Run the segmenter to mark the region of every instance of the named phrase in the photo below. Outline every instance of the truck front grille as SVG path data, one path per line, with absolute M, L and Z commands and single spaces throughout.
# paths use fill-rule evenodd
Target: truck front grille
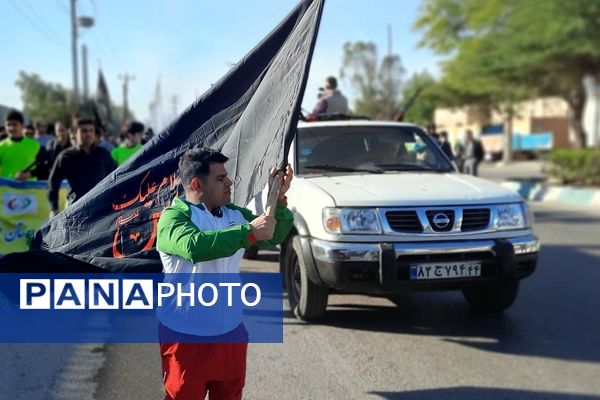
M 463 219 L 461 229 L 461 231 L 472 231 L 477 230 L 484 229 L 489 226 L 490 220 L 490 215 L 491 213 L 489 208 L 475 208 L 471 209 L 465 208 L 467 209 L 463 209 Z
M 402 232 L 421 233 L 423 230 L 416 211 L 412 210 L 408 211 L 389 211 L 385 213 L 388 222 L 391 229 L 397 232 Z
M 393 235 L 403 236 L 415 234 L 436 236 L 445 235 L 452 235 L 494 232 L 493 219 L 496 214 L 496 205 L 465 205 L 467 206 L 415 207 L 379 208 L 379 216 L 384 228 L 384 232 Z

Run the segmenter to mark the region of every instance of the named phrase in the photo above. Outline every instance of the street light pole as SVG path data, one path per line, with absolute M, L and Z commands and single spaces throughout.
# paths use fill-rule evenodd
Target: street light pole
M 119 79 L 123 81 L 122 87 L 123 99 L 123 121 L 126 122 L 129 116 L 128 97 L 128 86 L 130 81 L 135 79 L 135 76 L 126 72 L 123 74 L 118 76 Z
M 83 100 L 87 102 L 89 92 L 88 89 L 89 88 L 88 81 L 88 55 L 87 46 L 83 43 L 81 47 L 82 51 L 82 70 L 83 92 Z
M 76 111 L 79 107 L 79 96 L 78 73 L 77 48 L 77 27 L 76 4 L 76 0 L 71 0 L 71 43 L 72 65 L 73 87 L 73 100 Z
M 600 148 L 600 79 L 596 78 L 593 78 L 592 81 L 594 96 L 593 96 L 595 104 L 594 127 L 594 138 L 596 147 Z

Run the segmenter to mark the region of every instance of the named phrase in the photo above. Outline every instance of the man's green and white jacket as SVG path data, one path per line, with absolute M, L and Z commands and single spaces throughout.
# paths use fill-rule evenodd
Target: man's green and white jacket
M 171 206 L 163 211 L 158 223 L 157 248 L 160 254 L 164 273 L 239 273 L 239 265 L 245 249 L 249 248 L 251 244 L 249 239 L 251 228 L 249 222 L 257 218 L 250 210 L 230 204 L 220 207 L 220 217 L 214 215 L 204 205 L 194 205 L 180 198 L 175 198 Z M 293 224 L 293 215 L 285 205 L 278 203 L 275 211 L 276 227 L 272 240 L 254 242 L 255 246 L 275 245 L 281 243 L 289 232 Z
M 168 283 L 183 282 L 183 291 L 190 291 L 195 273 L 218 273 L 227 274 L 227 282 L 240 283 L 239 266 L 245 249 L 252 244 L 259 246 L 280 244 L 285 238 L 293 225 L 293 215 L 285 205 L 277 204 L 275 216 L 277 222 L 274 236 L 270 241 L 251 243 L 250 237 L 251 227 L 249 222 L 256 218 L 249 210 L 232 205 L 221 206 L 217 217 L 203 205 L 193 205 L 180 198 L 175 198 L 171 206 L 164 210 L 158 222 L 157 248 L 159 252 L 165 273 L 164 282 Z M 157 316 L 161 323 L 172 330 L 190 335 L 205 336 L 221 335 L 234 330 L 243 321 L 243 308 L 241 302 L 234 301 L 232 307 L 225 307 L 223 302 L 215 304 L 217 308 L 211 307 L 211 319 L 206 317 L 205 310 L 189 302 L 178 305 L 174 296 L 168 301 L 156 309 Z M 190 276 L 181 275 L 186 273 Z

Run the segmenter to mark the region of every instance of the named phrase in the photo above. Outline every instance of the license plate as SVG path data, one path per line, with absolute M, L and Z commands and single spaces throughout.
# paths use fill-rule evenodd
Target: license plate
M 416 280 L 439 279 L 449 279 L 460 278 L 477 277 L 481 276 L 481 261 L 465 261 L 463 262 L 452 262 L 424 263 L 412 264 L 410 268 L 410 280 Z

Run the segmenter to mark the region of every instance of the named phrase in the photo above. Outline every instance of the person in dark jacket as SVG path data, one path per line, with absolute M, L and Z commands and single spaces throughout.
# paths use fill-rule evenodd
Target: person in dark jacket
M 72 146 L 71 142 L 69 139 L 69 133 L 64 123 L 57 121 L 55 124 L 55 129 L 56 139 L 49 142 L 46 148 L 48 157 L 49 166 L 50 170 L 51 170 L 59 154 L 64 150 Z
M 439 144 L 444 153 L 447 155 L 450 160 L 454 160 L 454 155 L 452 151 L 451 147 L 448 141 L 448 134 L 446 131 L 442 131 L 439 135 Z
M 93 120 L 84 118 L 77 121 L 77 145 L 61 152 L 56 160 L 50 173 L 48 197 L 52 216 L 58 214 L 58 194 L 63 178 L 68 181 L 70 188 L 68 199 L 70 205 L 82 197 L 114 170 L 118 167 L 107 150 L 95 144 L 95 126 Z
M 464 157 L 464 173 L 476 176 L 478 175 L 478 167 L 479 163 L 483 160 L 484 156 L 484 152 L 483 147 L 480 141 L 474 138 L 473 132 L 470 129 L 466 131 L 466 137 Z

